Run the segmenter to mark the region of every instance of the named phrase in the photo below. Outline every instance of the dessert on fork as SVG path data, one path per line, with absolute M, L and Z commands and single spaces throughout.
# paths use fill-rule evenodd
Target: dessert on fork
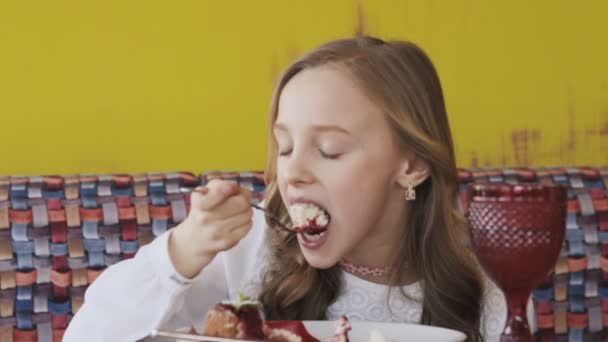
M 330 221 L 330 216 L 325 210 L 314 204 L 310 203 L 297 203 L 289 206 L 289 214 L 293 223 L 292 231 L 293 230 L 298 233 L 321 234 L 327 229 Z

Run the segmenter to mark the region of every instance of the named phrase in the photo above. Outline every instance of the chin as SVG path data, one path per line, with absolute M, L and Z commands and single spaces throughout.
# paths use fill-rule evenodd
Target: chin
M 307 253 L 307 251 L 303 251 L 304 258 L 305 258 L 309 265 L 317 269 L 327 269 L 332 267 L 338 263 L 339 259 L 340 258 L 326 256 L 316 253 Z

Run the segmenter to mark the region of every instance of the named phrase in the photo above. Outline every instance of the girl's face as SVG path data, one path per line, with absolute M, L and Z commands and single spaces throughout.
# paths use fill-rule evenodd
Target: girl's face
M 277 175 L 280 194 L 286 207 L 298 202 L 312 202 L 326 210 L 330 216 L 330 224 L 326 233 L 311 244 L 309 239 L 299 233 L 298 242 L 308 263 L 317 268 L 329 268 L 344 258 L 354 262 L 371 265 L 382 265 L 386 263 L 390 252 L 399 245 L 398 237 L 405 224 L 406 206 L 404 196 L 403 175 L 407 170 L 408 163 L 380 107 L 373 103 L 346 73 L 332 66 L 323 66 L 304 70 L 290 80 L 280 95 L 278 113 L 273 132 L 278 145 Z

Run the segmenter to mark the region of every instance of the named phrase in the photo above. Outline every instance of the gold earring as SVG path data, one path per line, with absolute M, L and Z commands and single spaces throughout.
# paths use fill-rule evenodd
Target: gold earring
M 405 199 L 408 201 L 412 201 L 416 199 L 416 192 L 412 184 L 413 183 L 408 183 L 405 195 Z

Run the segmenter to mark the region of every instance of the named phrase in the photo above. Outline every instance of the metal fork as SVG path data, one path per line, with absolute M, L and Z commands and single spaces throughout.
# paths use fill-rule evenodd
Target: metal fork
M 270 219 L 280 228 L 291 233 L 294 233 L 294 230 L 281 223 L 280 219 L 272 213 L 264 208 L 254 203 L 250 203 L 251 207 L 260 211 L 261 211 Z M 195 189 L 197 188 L 187 187 L 180 187 L 179 190 L 182 193 L 190 193 L 195 191 L 199 192 Z

